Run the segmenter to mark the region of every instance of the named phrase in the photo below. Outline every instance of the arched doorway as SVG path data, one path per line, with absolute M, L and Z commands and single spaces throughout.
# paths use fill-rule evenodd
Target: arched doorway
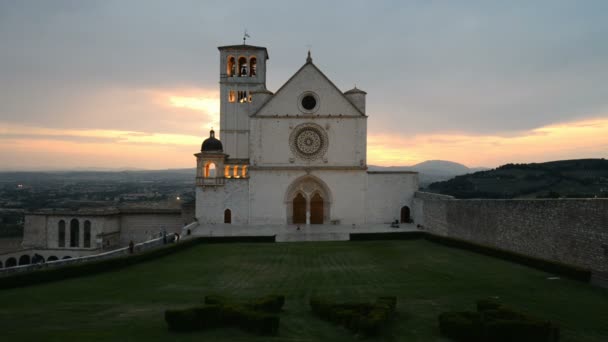
M 230 209 L 226 209 L 224 212 L 224 223 L 227 224 L 231 224 L 231 211 Z
M 287 224 L 322 224 L 331 220 L 330 211 L 332 200 L 331 193 L 328 187 L 324 181 L 317 177 L 312 175 L 305 175 L 294 180 L 288 188 L 285 194 L 284 200 L 286 205 L 286 212 Z
M 310 224 L 324 224 L 324 202 L 322 198 L 317 191 L 312 197 L 310 203 Z
M 298 193 L 294 199 L 293 200 L 293 224 L 306 224 L 306 200 L 302 193 Z
M 407 223 L 411 222 L 410 212 L 410 208 L 407 206 L 405 206 L 401 208 L 401 218 L 400 222 L 403 223 Z

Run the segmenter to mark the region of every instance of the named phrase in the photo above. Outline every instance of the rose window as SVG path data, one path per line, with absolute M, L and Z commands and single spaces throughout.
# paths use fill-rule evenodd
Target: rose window
M 290 137 L 290 143 L 292 151 L 301 158 L 306 159 L 316 159 L 324 154 L 327 149 L 327 135 L 321 127 L 315 124 L 309 123 L 311 124 L 303 124 L 295 128 Z

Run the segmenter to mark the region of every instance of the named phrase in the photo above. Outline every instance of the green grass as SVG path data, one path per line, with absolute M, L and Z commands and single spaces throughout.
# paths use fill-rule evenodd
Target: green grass
M 372 300 L 381 295 L 396 295 L 398 299 L 398 316 L 382 339 L 392 341 L 443 341 L 438 332 L 437 315 L 445 310 L 474 310 L 474 302 L 481 297 L 498 296 L 504 303 L 539 317 L 553 320 L 562 326 L 562 341 L 608 341 L 608 291 L 566 279 L 548 281 L 549 274 L 519 265 L 457 249 L 444 247 L 424 240 L 407 241 L 378 241 L 362 242 L 213 244 L 197 246 L 172 255 L 112 272 L 18 289 L 0 291 L 0 335 L 3 341 L 241 341 L 249 340 L 306 341 L 350 341 L 354 337 L 349 331 L 318 319 L 310 312 L 308 301 L 313 294 L 341 300 Z M 201 303 L 205 294 L 220 294 L 245 298 L 274 293 L 287 295 L 277 338 L 257 337 L 235 329 L 224 329 L 188 334 L 173 334 L 168 332 L 163 317 L 165 308 L 182 308 Z

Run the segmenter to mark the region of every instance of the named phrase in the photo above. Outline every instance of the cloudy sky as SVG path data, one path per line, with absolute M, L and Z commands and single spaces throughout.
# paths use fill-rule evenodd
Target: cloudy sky
M 608 1 L 340 1 L 137 1 L 133 0 L 65 1 L 0 0 L 0 169 L 145 168 L 149 169 L 194 167 L 194 156 L 210 127 L 218 127 L 219 115 L 218 87 L 219 61 L 217 46 L 240 43 L 245 27 L 252 37 L 247 42 L 269 48 L 267 88 L 277 90 L 305 61 L 307 48 L 311 48 L 315 64 L 344 91 L 356 86 L 367 91 L 368 137 L 368 163 L 379 165 L 409 165 L 429 159 L 452 160 L 470 166 L 496 166 L 509 162 L 538 162 L 562 159 L 608 157 Z

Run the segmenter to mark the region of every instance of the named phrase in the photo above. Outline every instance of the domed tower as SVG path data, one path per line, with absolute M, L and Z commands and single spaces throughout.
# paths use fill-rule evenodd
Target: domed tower
M 269 58 L 267 48 L 243 44 L 218 47 L 220 54 L 220 134 L 224 144 L 224 150 L 230 159 L 237 159 L 242 163 L 248 163 L 249 155 L 249 116 L 268 98 L 266 86 L 266 62 Z
M 197 161 L 196 186 L 211 186 L 224 185 L 224 165 L 227 155 L 223 153 L 223 146 L 221 141 L 216 138 L 214 130 L 211 130 L 208 138 L 203 141 L 200 153 L 195 154 Z
M 345 92 L 344 93 L 345 97 L 356 107 L 361 111 L 361 113 L 365 114 L 366 100 L 366 92 L 360 89 L 359 89 L 355 86 L 354 88 Z

